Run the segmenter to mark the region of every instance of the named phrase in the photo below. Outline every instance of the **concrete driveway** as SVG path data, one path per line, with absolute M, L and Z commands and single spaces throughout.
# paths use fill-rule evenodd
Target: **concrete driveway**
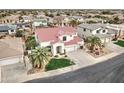
M 68 57 L 76 63 L 76 65 L 83 67 L 93 64 L 95 62 L 95 58 L 90 55 L 83 50 L 79 49 L 79 50 L 67 53 Z

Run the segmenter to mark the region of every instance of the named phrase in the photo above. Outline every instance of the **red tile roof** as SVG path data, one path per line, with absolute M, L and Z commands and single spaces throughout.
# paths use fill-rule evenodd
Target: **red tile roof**
M 70 34 L 75 33 L 75 28 L 71 27 L 59 27 L 55 28 L 42 28 L 36 29 L 35 33 L 37 34 L 39 39 L 42 41 L 46 41 L 57 40 L 58 38 L 58 36 L 65 34 Z
M 69 45 L 78 44 L 76 43 L 81 42 L 81 38 L 80 38 L 77 36 L 75 36 L 72 41 L 71 39 L 69 42 L 65 42 L 64 44 L 65 46 Z
M 75 34 L 75 28 L 71 27 L 58 27 L 56 28 L 42 28 L 36 29 L 35 34 L 37 34 L 39 40 L 45 42 L 49 42 L 50 40 L 51 44 L 53 44 L 60 41 L 58 37 L 62 35 L 70 35 Z M 74 39 L 68 42 L 65 42 L 65 45 L 77 44 L 77 42 L 81 41 L 81 40 L 77 35 Z

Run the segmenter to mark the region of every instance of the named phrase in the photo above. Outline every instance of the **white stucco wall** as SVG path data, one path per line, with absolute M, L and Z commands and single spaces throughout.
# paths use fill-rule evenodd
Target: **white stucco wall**
M 16 33 L 16 30 L 13 30 L 13 32 L 10 30 L 8 30 L 9 35 L 10 34 L 12 34 Z
M 47 26 L 47 21 L 45 22 L 39 21 L 41 22 L 33 22 L 33 26 L 37 26 L 35 27 L 40 26 Z
M 98 34 L 107 34 L 108 30 L 107 29 L 103 29 L 99 28 L 100 29 L 93 30 L 92 33 L 93 35 Z M 99 33 L 97 33 L 97 30 L 99 30 Z M 102 31 L 105 30 L 105 32 Z
M 44 47 L 51 46 L 50 42 L 41 42 L 40 45 L 42 47 Z
M 65 39 L 67 40 L 63 42 L 67 42 L 73 39 L 75 35 L 76 37 L 77 35 L 77 33 L 76 33 L 72 35 L 66 35 L 59 36 L 60 40 L 64 41 L 63 40 L 63 37 L 66 36 L 67 39 Z
M 52 45 L 51 50 L 51 51 L 54 56 L 57 54 L 57 47 L 60 46 L 61 47 L 60 50 L 61 53 L 64 53 L 64 43 L 62 43 L 58 42 L 58 43 Z

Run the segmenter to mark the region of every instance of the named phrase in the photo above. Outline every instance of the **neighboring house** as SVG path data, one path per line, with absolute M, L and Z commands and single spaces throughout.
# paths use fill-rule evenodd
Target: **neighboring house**
M 30 22 L 31 20 L 30 16 L 22 16 L 24 22 Z
M 40 44 L 41 47 L 51 47 L 51 51 L 53 55 L 57 55 L 59 52 L 60 54 L 76 50 L 82 46 L 83 46 L 84 43 L 82 39 L 77 36 L 77 33 L 75 28 L 71 27 L 58 27 L 56 28 L 48 28 L 36 29 L 35 34 L 36 41 Z
M 118 34 L 120 30 L 120 29 L 114 26 L 114 28 L 112 25 L 100 24 L 80 24 L 77 28 L 78 35 L 82 38 L 84 39 L 90 36 L 96 36 L 100 38 L 103 44 L 104 43 L 109 42 L 113 39 L 114 39 L 117 34 L 118 36 Z
M 34 19 L 32 25 L 35 27 L 47 27 L 47 19 L 45 18 L 41 18 L 43 19 Z
M 69 19 L 71 20 L 75 20 L 79 22 L 84 22 L 84 20 L 83 16 L 70 16 Z
M 0 34 L 11 34 L 9 35 L 14 34 L 16 33 L 16 27 L 17 29 L 16 25 L 4 24 L 0 24 Z
M 118 25 L 114 25 L 108 26 L 109 30 L 111 30 L 115 32 L 116 39 L 117 38 L 124 38 L 124 24 L 120 24 Z
M 3 65 L 13 64 L 16 63 L 24 61 L 23 60 L 23 44 L 21 39 L 19 38 L 6 38 L 4 39 L 0 39 L 0 66 Z
M 15 23 L 15 24 L 17 27 L 17 29 L 22 29 L 26 30 L 30 29 L 30 24 L 26 22 L 27 23 Z
M 85 18 L 84 21 L 84 23 L 90 23 L 88 24 L 92 23 L 90 24 L 95 23 L 102 23 L 106 22 L 106 20 L 99 18 Z

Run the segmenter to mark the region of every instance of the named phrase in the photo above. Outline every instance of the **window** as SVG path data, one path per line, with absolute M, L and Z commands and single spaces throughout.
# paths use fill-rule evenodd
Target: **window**
M 105 33 L 107 31 L 103 30 L 102 32 Z
M 11 30 L 11 32 L 14 32 L 14 30 Z
M 63 36 L 63 41 L 66 41 L 67 38 L 65 37 L 67 36 Z
M 96 33 L 99 33 L 99 30 L 97 30 Z
M 84 33 L 86 30 L 86 28 L 84 28 Z

